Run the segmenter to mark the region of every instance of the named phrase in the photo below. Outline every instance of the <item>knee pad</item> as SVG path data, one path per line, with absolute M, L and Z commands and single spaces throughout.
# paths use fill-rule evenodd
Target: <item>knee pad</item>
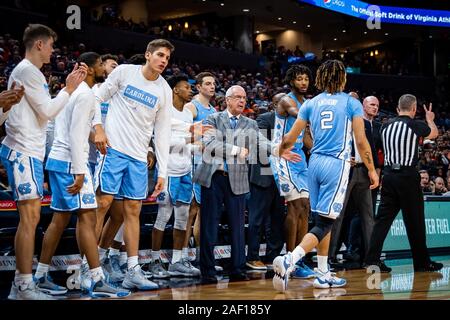
M 175 210 L 174 228 L 178 230 L 183 230 L 184 232 L 187 228 L 187 222 L 189 215 L 189 205 L 187 204 L 176 205 L 174 212 Z
M 173 208 L 171 204 L 170 203 L 168 204 L 159 204 L 157 217 L 155 222 L 153 227 L 161 231 L 164 231 L 167 223 L 171 217 Z
M 316 216 L 315 226 L 311 229 L 310 233 L 314 234 L 320 242 L 331 230 L 334 222 L 335 220 L 333 219 L 324 217 L 320 215 Z

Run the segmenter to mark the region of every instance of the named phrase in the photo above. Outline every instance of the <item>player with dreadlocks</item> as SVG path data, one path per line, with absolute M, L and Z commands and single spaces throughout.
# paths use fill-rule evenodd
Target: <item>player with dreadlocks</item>
M 355 145 L 362 156 L 364 163 L 367 167 L 372 189 L 378 186 L 378 177 L 373 164 L 370 146 L 366 138 L 363 117 L 363 110 L 360 102 L 347 94 L 343 92 L 346 82 L 346 74 L 344 64 L 337 60 L 330 60 L 323 63 L 319 68 L 316 75 L 316 87 L 323 92 L 312 99 L 305 102 L 299 111 L 299 115 L 290 132 L 285 135 L 279 147 L 279 153 L 294 145 L 299 135 L 309 123 L 314 142 L 309 163 L 308 181 L 311 211 L 316 216 L 315 226 L 305 236 L 299 245 L 291 253 L 275 258 L 273 283 L 276 290 L 281 291 L 286 290 L 290 274 L 295 264 L 316 246 L 318 265 L 314 287 L 321 288 L 341 287 L 346 285 L 346 280 L 338 277 L 328 269 L 328 250 L 330 238 L 330 231 L 334 221 L 342 209 L 349 176 L 352 139 L 352 132 L 355 137 Z

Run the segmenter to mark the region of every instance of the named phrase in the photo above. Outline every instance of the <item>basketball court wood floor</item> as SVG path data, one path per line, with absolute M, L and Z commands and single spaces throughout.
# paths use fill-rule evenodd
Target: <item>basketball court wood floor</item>
M 287 300 L 296 299 L 319 300 L 433 300 L 450 299 L 450 256 L 444 257 L 433 257 L 433 260 L 444 263 L 444 267 L 440 272 L 428 273 L 414 273 L 411 264 L 404 264 L 394 265 L 390 260 L 385 263 L 394 269 L 391 274 L 382 274 L 378 277 L 367 273 L 365 269 L 338 272 L 337 275 L 346 279 L 348 283 L 345 288 L 325 289 L 313 289 L 313 279 L 308 280 L 290 279 L 287 292 L 283 293 L 276 292 L 272 285 L 272 272 L 263 273 L 249 272 L 250 281 L 230 282 L 225 277 L 216 284 L 200 284 L 198 280 L 175 278 L 168 280 L 155 280 L 162 288 L 156 291 L 136 292 L 126 299 L 139 300 Z M 89 299 L 75 295 L 70 295 L 67 299 Z

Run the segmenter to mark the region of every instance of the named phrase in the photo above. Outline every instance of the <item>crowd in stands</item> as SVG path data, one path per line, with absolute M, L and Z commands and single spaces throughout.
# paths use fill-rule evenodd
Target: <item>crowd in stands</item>
M 93 10 L 91 16 L 91 21 L 96 24 L 113 28 L 147 34 L 156 36 L 159 38 L 176 39 L 217 48 L 232 50 L 237 50 L 234 45 L 230 34 L 225 34 L 224 30 L 228 30 L 219 24 L 220 22 L 211 23 L 204 20 L 194 21 L 190 24 L 183 20 L 175 20 L 171 22 L 163 21 L 154 21 L 147 24 L 143 22 L 137 23 L 130 19 L 127 20 L 121 16 L 119 10 L 113 5 L 103 6 L 102 11 Z
M 450 133 L 449 120 L 445 115 L 441 115 L 439 121 L 440 134 L 436 141 L 426 140 L 424 141 L 420 155 L 419 166 L 421 177 L 421 184 L 424 193 L 436 195 L 450 195 Z
M 232 85 L 239 85 L 246 89 L 248 100 L 244 115 L 254 119 L 260 114 L 272 110 L 271 98 L 277 93 L 289 91 L 289 86 L 284 83 L 282 69 L 279 61 L 290 54 L 294 54 L 300 57 L 304 54 L 299 48 L 294 52 L 290 52 L 284 48 L 270 48 L 265 52 L 272 57 L 272 65 L 264 72 L 251 72 L 246 69 L 213 67 L 205 68 L 198 64 L 189 63 L 185 61 L 172 61 L 165 71 L 164 76 L 168 76 L 183 73 L 188 76 L 193 85 L 196 74 L 206 70 L 212 72 L 216 77 L 217 81 L 215 98 L 211 101 L 218 111 L 225 110 L 225 92 Z M 442 178 L 445 189 L 432 190 L 424 189 L 425 192 L 430 192 L 434 194 L 442 194 L 450 190 L 450 126 L 450 113 L 445 112 L 448 108 L 448 102 L 433 103 L 433 110 L 436 110 L 436 123 L 440 130 L 440 135 L 435 142 L 424 141 L 420 155 L 420 170 L 426 170 L 429 175 L 429 181 L 433 185 L 439 185 Z M 72 68 L 78 56 L 82 53 L 89 50 L 83 43 L 66 45 L 62 44 L 55 47 L 51 62 L 43 67 L 43 71 L 49 82 L 50 94 L 55 95 L 62 88 L 65 77 Z M 22 59 L 19 41 L 8 34 L 0 35 L 0 90 L 5 90 L 8 76 L 13 69 Z M 374 92 L 355 88 L 348 88 L 348 91 L 355 91 L 362 97 L 373 95 L 377 96 L 380 101 L 379 121 L 384 122 L 396 114 L 395 109 L 397 96 L 388 90 Z M 136 55 L 131 58 L 118 53 L 119 63 L 128 63 L 132 60 L 139 60 L 145 62 L 143 55 Z M 7 184 L 6 175 L 0 169 L 0 189 L 4 189 Z M 313 60 L 304 62 L 313 70 L 318 62 Z M 421 108 L 422 102 L 418 102 L 418 118 L 424 112 Z M 430 97 L 418 97 L 425 101 L 431 101 Z M 0 131 L 0 137 L 5 136 L 3 127 Z M 311 90 L 310 95 L 316 94 Z
M 373 73 L 377 74 L 402 75 L 413 75 L 418 73 L 419 68 L 418 64 L 414 63 L 414 59 L 407 59 L 407 61 L 400 61 L 394 58 L 378 57 L 378 50 L 373 50 L 369 52 L 359 53 L 357 54 L 346 51 L 342 52 L 340 51 L 328 50 L 323 52 L 323 57 L 326 59 L 338 59 L 343 60 L 346 66 L 354 69 L 359 73 Z M 377 55 L 373 54 L 377 51 Z

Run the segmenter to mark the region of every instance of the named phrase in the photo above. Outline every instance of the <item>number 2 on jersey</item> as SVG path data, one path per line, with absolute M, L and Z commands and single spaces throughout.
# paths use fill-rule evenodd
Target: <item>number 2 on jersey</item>
M 320 113 L 321 117 L 321 129 L 332 129 L 333 126 L 332 123 L 334 116 L 333 111 L 324 111 Z

